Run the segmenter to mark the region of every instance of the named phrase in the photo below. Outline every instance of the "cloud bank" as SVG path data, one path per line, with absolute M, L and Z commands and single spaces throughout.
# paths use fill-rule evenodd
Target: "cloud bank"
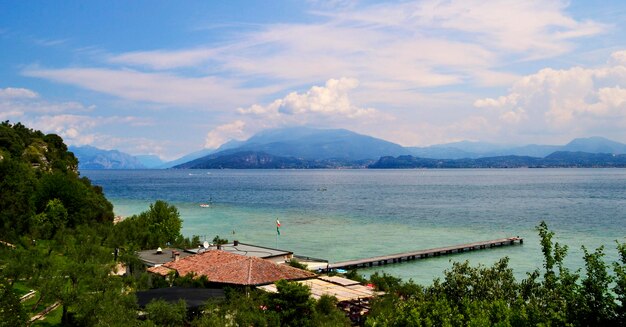
M 493 110 L 501 122 L 509 125 L 509 128 L 519 130 L 526 129 L 530 130 L 543 129 L 550 132 L 566 131 L 590 134 L 602 130 L 609 133 L 616 133 L 626 127 L 626 57 L 626 51 L 614 52 L 606 65 L 595 68 L 574 67 L 558 70 L 550 68 L 543 69 L 534 74 L 525 76 L 513 84 L 509 93 L 495 98 L 487 98 L 475 100 L 474 107 Z
M 615 26 L 594 19 L 605 17 L 597 13 L 588 15 L 566 1 L 454 0 L 380 2 L 352 2 L 339 5 L 307 3 L 308 12 L 297 12 L 293 19 L 278 21 L 273 17 L 264 17 L 260 22 L 237 22 L 213 29 L 174 29 L 170 31 L 177 41 L 151 44 L 149 48 L 135 46 L 72 52 L 75 62 L 57 64 L 35 63 L 20 66 L 22 75 L 74 87 L 105 96 L 104 106 L 93 107 L 71 102 L 55 103 L 42 100 L 38 94 L 16 88 L 0 92 L 0 103 L 5 103 L 0 118 L 33 117 L 38 109 L 40 116 L 68 115 L 98 117 L 150 116 L 178 138 L 177 145 L 192 144 L 213 148 L 231 139 L 245 138 L 262 129 L 298 125 L 334 128 L 346 128 L 406 145 L 424 145 L 465 139 L 522 142 L 564 141 L 573 136 L 600 134 L 611 138 L 624 124 L 624 51 L 615 51 L 606 64 L 596 67 L 598 54 L 606 54 L 607 49 L 591 49 L 594 45 L 605 46 L 616 37 Z M 94 127 L 69 116 L 64 118 L 68 136 L 93 135 L 107 129 L 103 125 Z M 152 137 L 164 139 L 171 136 L 156 132 L 156 127 L 151 132 Z M 169 150 L 173 152 L 198 150 L 189 145 L 184 149 Z M 102 138 L 92 138 L 91 143 L 105 143 Z M 106 111 L 111 107 L 118 111 L 117 116 Z M 130 116 L 122 110 L 136 110 Z M 121 128 L 110 134 L 121 135 Z

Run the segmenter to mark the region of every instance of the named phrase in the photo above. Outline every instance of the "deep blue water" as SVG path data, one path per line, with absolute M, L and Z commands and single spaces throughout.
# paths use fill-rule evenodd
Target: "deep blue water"
M 204 235 L 211 239 L 216 235 L 256 244 L 283 248 L 297 253 L 337 261 L 518 235 L 526 238 L 523 246 L 509 247 L 425 260 L 378 268 L 407 279 L 428 283 L 450 265 L 450 260 L 489 264 L 501 257 L 508 256 L 518 276 L 541 265 L 541 255 L 534 227 L 543 219 L 556 234 L 556 240 L 569 246 L 568 264 L 574 269 L 582 267 L 581 244 L 593 248 L 604 244 L 608 261 L 616 259 L 615 240 L 626 241 L 626 169 L 469 169 L 465 170 L 169 170 L 81 171 L 83 175 L 104 188 L 105 193 L 114 205 L 116 213 L 127 216 L 146 210 L 151 202 L 161 198 L 177 206 L 184 221 L 183 235 Z M 281 236 L 277 238 L 274 224 L 277 217 L 282 221 Z M 211 197 L 214 206 L 208 209 L 198 207 Z M 365 274 L 376 270 L 368 269 Z

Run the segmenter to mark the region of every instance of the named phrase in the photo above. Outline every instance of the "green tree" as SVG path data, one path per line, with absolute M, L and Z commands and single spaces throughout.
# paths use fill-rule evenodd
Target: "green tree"
M 574 324 L 577 320 L 579 306 L 578 306 L 580 290 L 580 286 L 577 282 L 579 278 L 578 274 L 570 272 L 564 265 L 564 260 L 567 254 L 567 246 L 562 246 L 558 242 L 553 243 L 554 232 L 550 231 L 544 220 L 536 228 L 541 239 L 541 245 L 544 256 L 544 268 L 543 281 L 537 283 L 536 279 L 539 275 L 539 272 L 529 275 L 529 280 L 522 282 L 525 286 L 525 290 L 533 292 L 524 294 L 531 303 L 531 316 L 535 317 L 537 323 L 560 325 Z
M 34 231 L 33 235 L 37 236 L 37 238 L 50 239 L 54 237 L 58 232 L 62 232 L 67 224 L 68 218 L 68 213 L 61 201 L 57 199 L 53 199 L 48 202 L 44 211 L 41 213 L 35 216 L 35 224 L 31 229 Z
M 219 316 L 230 322 L 229 325 L 242 326 L 276 326 L 280 325 L 280 320 L 279 316 L 268 303 L 269 301 L 267 293 L 261 291 L 247 290 L 241 290 L 231 289 L 227 291 L 227 303 Z
M 18 160 L 7 157 L 0 161 L 0 236 L 3 240 L 14 241 L 21 235 L 28 232 L 32 223 L 31 219 L 35 212 L 34 203 L 32 195 L 36 189 L 37 181 L 34 173 L 29 165 Z
M 350 320 L 346 316 L 344 312 L 338 309 L 337 304 L 338 302 L 336 297 L 328 295 L 322 295 L 316 302 L 314 307 L 315 313 L 313 316 L 313 325 L 318 326 L 351 326 Z
M 131 326 L 137 323 L 137 309 L 136 298 L 131 294 L 124 293 L 124 286 L 120 277 L 111 276 L 98 281 L 85 292 L 79 292 L 76 302 L 71 308 L 74 314 L 73 318 L 76 324 L 80 326 Z
M 150 209 L 135 216 L 128 217 L 114 227 L 115 230 L 114 243 L 116 247 L 133 246 L 142 249 L 149 249 L 164 246 L 169 243 L 171 245 L 175 244 L 181 238 L 180 231 L 182 224 L 182 220 L 176 207 L 164 201 L 159 200 L 150 205 Z
M 213 238 L 212 243 L 218 245 L 226 244 L 228 243 L 228 239 L 224 239 L 219 237 L 221 236 L 217 235 Z
M 271 301 L 272 308 L 278 312 L 282 326 L 312 326 L 311 316 L 314 311 L 314 301 L 311 297 L 310 289 L 305 285 L 295 282 L 290 282 L 285 280 L 276 281 L 277 292 L 271 296 Z
M 388 274 L 383 272 L 382 275 L 376 272 L 370 276 L 370 281 L 378 291 L 388 292 L 394 290 L 400 286 L 402 281 L 401 279 Z
M 13 290 L 12 286 L 4 278 L 0 278 L 0 327 L 9 327 L 26 325 L 27 319 L 28 318 L 20 302 L 20 300 Z
M 620 243 L 616 241 L 617 245 L 617 249 L 619 257 L 619 261 L 613 263 L 613 268 L 615 275 L 615 285 L 613 289 L 614 292 L 618 301 L 616 308 L 616 321 L 617 325 L 626 326 L 626 243 Z
M 153 322 L 158 326 L 169 326 L 173 327 L 182 326 L 185 324 L 187 310 L 185 302 L 181 300 L 175 304 L 170 304 L 162 300 L 154 300 L 147 304 L 145 310 L 147 313 L 149 321 Z
M 598 248 L 595 252 L 591 253 L 583 246 L 586 274 L 585 278 L 582 281 L 581 321 L 583 325 L 596 326 L 607 325 L 614 320 L 615 308 L 615 300 L 613 296 L 610 292 L 609 285 L 612 279 L 607 270 L 607 264 L 602 260 L 604 256 L 603 247 Z
M 156 240 L 152 240 L 154 245 L 174 242 L 180 234 L 180 230 L 182 225 L 182 220 L 176 207 L 165 202 L 166 201 L 157 200 L 154 204 L 150 205 L 150 210 L 142 215 L 145 215 L 148 222 L 148 226 Z
M 74 173 L 64 174 L 60 172 L 54 172 L 42 176 L 35 196 L 35 205 L 38 213 L 44 211 L 49 201 L 56 199 L 60 200 L 68 213 L 68 227 L 72 228 L 82 224 L 97 222 L 112 222 L 113 218 L 112 206 L 110 202 L 103 196 L 101 188 L 92 186 L 90 181 L 85 178 L 79 178 Z

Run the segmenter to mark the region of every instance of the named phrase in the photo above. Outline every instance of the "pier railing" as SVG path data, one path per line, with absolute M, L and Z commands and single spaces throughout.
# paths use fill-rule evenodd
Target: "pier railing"
M 400 253 L 359 259 L 338 262 L 328 264 L 326 271 L 337 269 L 350 269 L 383 265 L 400 262 L 420 259 L 470 251 L 485 249 L 510 245 L 523 244 L 523 238 L 518 237 L 500 238 L 499 239 L 462 244 L 444 247 L 421 250 Z

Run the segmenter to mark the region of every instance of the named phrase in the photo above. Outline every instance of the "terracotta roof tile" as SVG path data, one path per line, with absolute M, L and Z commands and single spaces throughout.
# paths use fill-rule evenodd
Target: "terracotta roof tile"
M 147 269 L 147 271 L 153 273 L 158 274 L 163 276 L 167 276 L 170 271 L 171 273 L 172 269 L 162 266 L 157 266 L 155 267 L 151 267 Z
M 282 279 L 291 280 L 295 280 L 315 277 L 315 273 L 285 265 L 280 265 L 265 259 L 254 257 L 250 257 L 218 250 L 211 250 L 199 254 L 183 258 L 178 261 L 166 263 L 162 267 L 170 268 L 175 270 L 182 276 L 193 273 L 199 277 L 204 276 L 212 282 L 241 285 L 260 285 L 272 283 Z M 161 270 L 153 272 L 163 275 Z

